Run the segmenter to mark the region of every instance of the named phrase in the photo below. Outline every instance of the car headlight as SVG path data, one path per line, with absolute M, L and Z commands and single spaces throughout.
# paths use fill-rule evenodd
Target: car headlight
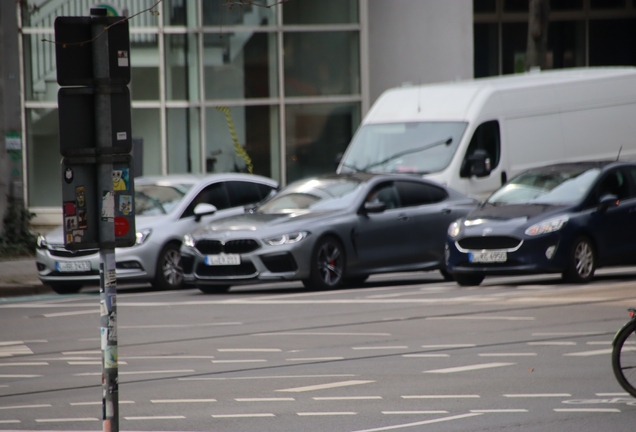
M 525 234 L 529 236 L 535 236 L 539 235 L 553 232 L 557 231 L 563 227 L 565 223 L 569 220 L 569 216 L 561 216 L 554 218 L 545 220 L 539 223 L 535 224 L 531 226 L 525 230 Z
M 461 225 L 460 221 L 455 221 L 450 224 L 448 228 L 447 233 L 451 238 L 455 238 L 460 235 L 461 229 Z
M 295 232 L 281 235 L 269 238 L 263 240 L 270 245 L 279 245 L 290 244 L 298 242 L 305 238 L 310 233 L 303 231 Z
M 193 238 L 190 234 L 185 234 L 183 238 L 183 242 L 182 243 L 184 246 L 192 248 L 195 247 L 195 242 Z
M 36 244 L 37 248 L 42 249 L 46 249 L 48 245 L 48 243 L 45 236 L 41 235 L 38 235 L 36 242 Z
M 144 243 L 148 238 L 152 232 L 152 230 L 150 229 L 142 229 L 144 230 L 137 231 L 136 234 L 136 240 L 135 245 L 139 245 Z

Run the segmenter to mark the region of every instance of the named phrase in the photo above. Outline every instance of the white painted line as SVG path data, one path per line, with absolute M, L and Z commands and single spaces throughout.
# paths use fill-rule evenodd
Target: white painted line
M 62 355 L 72 355 L 70 356 L 77 355 L 100 355 L 102 354 L 101 350 L 90 350 L 88 351 L 76 351 L 66 352 L 62 352 Z
M 612 343 L 612 341 L 589 341 L 585 343 L 588 345 L 611 345 Z M 624 343 L 627 344 L 627 342 Z
M 429 411 L 383 411 L 380 413 L 387 415 L 409 415 L 416 414 L 414 415 L 423 414 L 448 414 L 448 411 L 440 410 L 431 410 Z
M 621 392 L 617 393 L 597 393 L 594 395 L 601 397 L 616 397 L 629 396 L 629 394 L 625 392 Z
M 178 355 L 173 356 L 131 356 L 119 357 L 119 359 L 131 360 L 150 359 L 214 359 L 214 356 L 198 356 Z
M 96 309 L 92 310 L 78 311 L 66 312 L 50 313 L 41 315 L 47 318 L 56 317 L 70 316 L 81 315 L 99 313 L 99 309 Z
M 539 393 L 535 394 L 506 394 L 502 395 L 505 397 L 512 398 L 539 398 L 562 397 L 571 397 L 572 395 L 568 393 Z
M 470 410 L 470 412 L 479 413 L 513 413 L 524 412 L 528 412 L 528 410 L 526 409 L 483 409 L 481 410 Z
M 353 350 L 388 350 L 403 349 L 407 349 L 410 347 L 406 346 L 383 346 L 378 347 L 352 347 Z
M 263 362 L 267 362 L 267 360 L 265 359 L 237 359 L 233 360 L 212 360 L 211 362 L 216 364 L 225 363 L 248 363 Z
M 534 353 L 479 353 L 478 356 L 483 357 L 512 357 L 531 356 L 535 356 L 538 354 Z
M 267 348 L 244 348 L 242 349 L 217 349 L 217 351 L 222 352 L 280 352 L 283 350 L 274 348 L 275 349 Z
M 351 380 L 349 381 L 345 381 L 325 384 L 308 386 L 293 388 L 277 390 L 275 391 L 282 392 L 301 392 L 318 390 L 349 386 L 356 385 L 371 383 L 376 382 L 374 381 Z
M 44 358 L 44 360 L 51 361 L 94 361 L 101 360 L 101 358 L 97 357 L 81 357 L 77 356 L 79 357 L 66 357 L 48 358 Z
M 311 399 L 318 400 L 324 400 L 322 401 L 331 400 L 377 400 L 382 399 L 382 396 L 353 396 L 349 397 L 314 397 Z
M 357 415 L 357 412 L 298 412 L 297 415 L 300 416 L 331 416 L 350 415 Z
M 602 332 L 598 332 L 592 331 L 590 332 L 550 332 L 536 333 L 532 333 L 532 336 L 576 336 L 597 335 L 601 335 L 604 333 Z
M 134 417 L 124 417 L 124 419 L 129 420 L 160 420 L 179 419 L 184 419 L 187 417 L 183 416 L 136 416 Z
M 0 424 L 12 424 L 21 423 L 20 420 L 0 420 Z
M 585 412 L 592 413 L 605 412 L 620 413 L 621 411 L 620 409 L 612 408 L 573 408 L 569 409 L 563 408 L 555 408 L 554 411 L 557 412 Z
M 101 365 L 103 361 L 99 360 L 95 360 L 93 361 L 68 361 L 67 363 L 70 365 Z M 118 365 L 128 365 L 128 363 L 124 361 L 118 361 Z
M 343 357 L 316 357 L 312 358 L 292 358 L 284 359 L 287 361 L 331 361 L 342 360 L 345 358 Z
M 360 430 L 353 432 L 377 432 L 404 428 L 442 422 L 456 420 L 482 415 L 481 413 L 468 413 L 470 414 L 465 414 L 428 420 L 424 421 L 390 426 L 376 428 L 372 429 Z
M 170 403 L 200 403 L 217 402 L 217 400 L 215 399 L 162 399 L 160 400 L 151 400 L 151 403 L 157 404 Z
M 35 421 L 39 423 L 49 423 L 68 422 L 81 422 L 96 421 L 100 421 L 96 418 L 58 418 L 54 419 L 36 419 Z
M 452 399 L 475 398 L 480 398 L 480 395 L 464 394 L 466 395 L 415 395 L 401 396 L 401 398 L 406 399 Z
M 18 345 L 22 345 L 26 342 L 22 341 L 2 341 L 1 343 L 0 341 L 0 346 L 7 346 Z
M 17 374 L 0 374 L 0 378 L 33 378 L 40 377 L 43 375 L 31 375 L 23 374 L 25 375 Z
M 436 345 L 423 345 L 420 347 L 427 349 L 443 349 L 450 348 L 448 349 L 455 348 L 465 348 L 476 347 L 476 345 L 474 344 L 440 344 Z
M 49 365 L 49 363 L 45 362 L 23 362 L 21 363 L 0 363 L 0 366 L 40 366 Z
M 409 358 L 433 358 L 448 357 L 451 355 L 442 353 L 437 354 L 435 353 L 433 354 L 406 354 L 402 355 L 402 357 Z
M 295 398 L 235 398 L 235 401 L 242 402 L 269 402 L 288 401 L 295 401 Z
M 527 344 L 531 346 L 569 346 L 576 345 L 576 342 L 570 341 L 546 341 L 542 342 L 528 342 Z
M 277 333 L 256 333 L 251 336 L 313 336 L 384 336 L 391 336 L 391 333 L 356 333 L 334 332 L 281 332 Z
M 333 378 L 352 377 L 357 376 L 354 374 L 333 374 L 329 375 L 294 375 L 272 376 L 239 377 L 216 377 L 212 378 L 208 377 L 199 377 L 177 378 L 181 381 L 206 380 L 222 381 L 235 380 L 241 380 L 264 379 L 284 379 L 307 378 Z
M 598 355 L 606 355 L 612 353 L 612 348 L 605 349 L 597 350 L 578 352 L 570 353 L 563 354 L 563 356 L 577 356 L 584 357 Z M 636 351 L 636 347 L 623 347 L 622 352 L 632 351 Z
M 188 369 L 186 370 L 169 370 L 147 371 L 131 371 L 119 372 L 119 375 L 134 375 L 155 374 L 162 374 L 181 373 L 185 373 L 196 372 L 192 369 Z M 96 373 L 93 372 L 89 373 L 83 373 L 73 374 L 73 376 L 95 376 L 103 374 L 101 373 Z
M 469 371 L 485 369 L 499 367 L 515 365 L 517 363 L 487 363 L 483 364 L 479 364 L 457 367 L 448 368 L 425 371 L 423 373 L 451 373 Z
M 36 405 L 28 405 L 8 406 L 2 406 L 1 405 L 0 410 L 11 409 L 16 409 L 35 408 L 50 407 L 53 405 L 47 404 L 38 404 Z
M 91 401 L 89 402 L 71 402 L 70 405 L 73 406 L 82 406 L 97 405 L 101 405 L 104 403 L 101 401 Z M 133 404 L 136 402 L 132 401 L 118 401 L 119 404 Z
M 264 417 L 275 417 L 275 414 L 271 413 L 257 413 L 253 414 L 230 414 L 216 415 L 212 415 L 213 418 L 243 418 Z
M 471 321 L 480 320 L 493 320 L 516 321 L 531 321 L 535 320 L 535 317 L 508 316 L 460 316 L 458 317 L 454 316 L 452 317 L 427 317 L 426 320 L 454 320 L 452 321 L 461 320 L 467 320 Z
M 126 325 L 118 326 L 118 328 L 123 329 L 150 329 L 157 328 L 155 329 L 168 328 L 187 328 L 200 327 L 219 326 L 240 325 L 244 324 L 241 322 L 223 322 L 219 323 L 193 324 L 179 324 L 139 325 Z

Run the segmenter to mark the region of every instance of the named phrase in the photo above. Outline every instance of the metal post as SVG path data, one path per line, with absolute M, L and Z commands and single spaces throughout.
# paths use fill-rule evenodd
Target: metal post
M 95 125 L 97 156 L 97 182 L 98 200 L 101 199 L 101 216 L 99 224 L 100 264 L 100 310 L 102 362 L 103 367 L 102 378 L 103 397 L 102 401 L 103 415 L 103 432 L 119 432 L 117 326 L 114 212 L 115 202 L 112 177 L 113 163 L 113 154 L 109 75 L 109 53 L 106 17 L 106 9 L 91 9 L 91 16 L 95 18 L 92 25 L 93 47 L 93 67 L 95 87 Z M 104 17 L 103 21 L 97 18 Z

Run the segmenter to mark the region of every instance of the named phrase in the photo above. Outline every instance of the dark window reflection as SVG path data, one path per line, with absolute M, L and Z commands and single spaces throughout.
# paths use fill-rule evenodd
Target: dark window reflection
M 502 74 L 520 73 L 525 71 L 525 55 L 527 44 L 527 23 L 504 23 L 502 26 Z
M 529 0 L 504 0 L 504 12 L 527 12 L 529 9 Z
M 486 24 L 474 24 L 474 73 L 475 77 L 483 77 L 497 75 L 499 74 L 498 55 L 498 24 L 494 23 Z
M 327 24 L 354 23 L 358 22 L 358 0 L 321 0 L 319 1 L 295 0 L 282 4 L 283 16 L 283 23 L 287 25 L 298 24 Z
M 496 12 L 496 0 L 473 0 L 473 13 L 481 13 Z
M 579 10 L 583 8 L 583 0 L 550 0 L 550 10 L 554 11 L 575 10 Z
M 609 9 L 626 8 L 626 0 L 590 0 L 590 9 Z
M 636 19 L 630 19 L 626 20 L 592 20 L 589 24 L 589 62 L 590 66 L 622 65 L 636 65 Z
M 562 22 L 553 22 L 549 24 L 548 35 L 548 58 L 546 63 L 548 67 L 558 69 L 585 66 L 585 25 L 584 21 L 564 21 Z

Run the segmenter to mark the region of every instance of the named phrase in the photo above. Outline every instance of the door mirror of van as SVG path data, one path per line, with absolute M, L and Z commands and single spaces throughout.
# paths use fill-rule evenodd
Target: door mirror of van
M 485 177 L 489 175 L 491 171 L 491 160 L 488 154 L 485 150 L 479 149 L 473 153 L 466 158 L 465 172 L 466 176 L 471 177 Z

